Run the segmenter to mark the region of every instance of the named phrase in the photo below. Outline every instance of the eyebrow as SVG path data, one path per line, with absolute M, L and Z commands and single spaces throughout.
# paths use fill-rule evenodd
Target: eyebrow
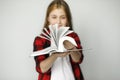
M 66 15 L 61 15 L 61 17 L 66 17 Z M 52 15 L 50 16 L 57 16 L 54 14 Z
M 50 16 L 57 16 L 53 14 L 53 15 Z

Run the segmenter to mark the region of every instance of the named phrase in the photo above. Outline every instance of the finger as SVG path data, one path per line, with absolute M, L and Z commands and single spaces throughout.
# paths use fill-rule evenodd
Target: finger
M 62 55 L 64 57 L 68 55 L 68 53 L 64 52 L 60 55 Z

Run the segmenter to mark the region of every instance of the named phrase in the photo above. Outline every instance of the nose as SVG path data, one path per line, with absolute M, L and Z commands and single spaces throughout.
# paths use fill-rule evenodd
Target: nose
M 57 24 L 61 24 L 61 19 L 59 19 L 61 18 L 57 19 Z

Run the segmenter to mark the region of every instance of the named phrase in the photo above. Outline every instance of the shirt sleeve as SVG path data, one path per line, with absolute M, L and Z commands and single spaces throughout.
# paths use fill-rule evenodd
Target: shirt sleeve
M 39 37 L 36 37 L 33 44 L 33 52 L 44 49 L 45 48 L 49 46 L 49 42 L 47 41 L 45 41 L 47 40 Z M 36 70 L 38 73 L 42 73 L 40 66 L 40 62 L 44 60 L 48 57 L 49 57 L 49 54 L 47 54 L 43 55 L 35 56 L 34 59 L 36 63 Z M 46 72 L 47 74 L 50 70 L 50 69 Z
M 79 36 L 75 33 L 74 32 L 70 34 L 67 36 L 73 37 L 71 38 L 75 38 L 74 39 L 77 44 L 76 48 L 78 49 L 82 49 L 81 41 L 80 40 Z M 71 57 L 70 55 L 70 58 L 72 64 L 80 63 L 78 64 L 82 63 L 84 57 L 83 54 L 82 50 L 79 52 L 81 53 L 81 57 L 79 61 L 80 62 L 74 62 Z

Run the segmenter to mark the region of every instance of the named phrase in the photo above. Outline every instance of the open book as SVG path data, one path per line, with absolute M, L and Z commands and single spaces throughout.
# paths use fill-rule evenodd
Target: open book
M 50 33 L 45 27 L 44 30 L 45 32 L 40 33 L 43 34 L 38 37 L 44 38 L 51 41 L 51 43 L 50 47 L 48 47 L 44 49 L 37 51 L 34 52 L 30 55 L 32 56 L 36 56 L 46 54 L 50 54 L 54 52 L 63 52 L 67 51 L 64 47 L 63 43 L 66 39 L 67 40 L 73 44 L 73 45 L 77 46 L 76 42 L 75 41 L 72 37 L 66 36 L 74 31 L 68 29 L 71 27 L 63 27 L 65 26 L 58 27 L 58 24 L 54 24 L 56 25 L 49 25 L 49 27 L 48 27 L 50 31 Z

